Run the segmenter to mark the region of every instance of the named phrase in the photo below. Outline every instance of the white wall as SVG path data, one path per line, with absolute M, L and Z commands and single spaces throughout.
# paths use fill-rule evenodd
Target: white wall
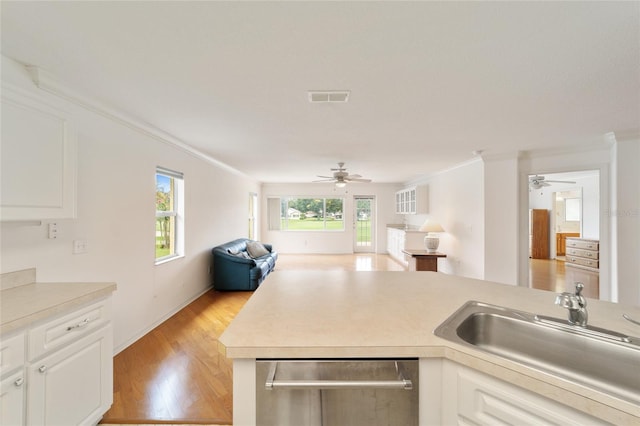
M 640 305 L 640 241 L 640 168 L 640 138 L 634 138 L 615 142 L 612 172 L 616 185 L 612 200 L 611 208 L 604 212 L 612 224 L 612 247 L 615 254 L 613 272 L 614 282 L 618 284 L 613 290 L 612 299 L 627 304 Z
M 484 203 L 484 191 L 483 164 L 479 159 L 444 171 L 419 181 L 413 181 L 408 185 L 424 184 L 428 185 L 429 203 L 429 213 L 425 215 L 407 215 L 408 223 L 419 226 L 429 217 L 440 223 L 446 232 L 440 235 L 440 243 L 438 251 L 447 254 L 447 258 L 439 260 L 439 270 L 446 273 L 480 279 L 484 278 L 485 250 L 484 252 L 485 236 L 484 212 L 482 207 Z
M 484 158 L 484 186 L 485 194 L 484 203 L 485 225 L 485 242 L 484 246 L 485 260 L 485 279 L 506 284 L 518 285 L 518 255 L 519 251 L 518 240 L 518 162 L 515 155 L 504 158 Z
M 41 226 L 19 226 L 2 224 L 1 245 L 2 262 L 0 268 L 2 273 L 36 267 L 38 281 L 114 281 L 118 287 L 114 295 L 114 341 L 116 352 L 122 349 L 210 287 L 209 273 L 210 249 L 215 245 L 246 235 L 249 192 L 260 192 L 258 182 L 201 158 L 155 137 L 37 89 L 21 66 L 3 57 L 2 79 L 38 94 L 49 102 L 73 113 L 78 122 L 78 218 L 71 220 L 58 220 L 59 232 L 57 240 L 46 239 L 46 222 Z M 155 169 L 158 165 L 185 172 L 185 258 L 155 266 Z M 76 239 L 88 240 L 88 254 L 72 255 L 72 242 Z
M 352 222 L 354 215 L 354 208 L 353 197 L 357 195 L 362 196 L 374 196 L 376 200 L 376 253 L 386 253 L 386 224 L 402 223 L 402 217 L 395 214 L 395 192 L 401 188 L 396 184 L 382 184 L 368 183 L 348 184 L 345 188 L 337 189 L 331 184 L 320 183 L 298 184 L 266 184 L 262 184 L 262 205 L 266 206 L 268 197 L 292 196 L 297 197 L 313 196 L 328 198 L 344 198 L 344 210 L 345 228 L 343 232 L 269 231 L 266 207 L 261 217 L 262 231 L 261 235 L 263 241 L 274 245 L 274 249 L 281 253 L 324 254 L 333 253 L 353 253 L 354 239 L 354 233 Z

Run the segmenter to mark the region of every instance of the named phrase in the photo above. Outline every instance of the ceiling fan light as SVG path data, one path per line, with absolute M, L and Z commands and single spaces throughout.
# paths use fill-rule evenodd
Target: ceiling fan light
M 346 182 L 342 181 L 339 181 L 335 183 L 335 186 L 339 188 L 342 188 L 346 186 Z

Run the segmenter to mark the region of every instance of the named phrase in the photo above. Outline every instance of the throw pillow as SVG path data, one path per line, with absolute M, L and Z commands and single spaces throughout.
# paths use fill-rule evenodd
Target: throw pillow
M 241 251 L 243 252 L 237 252 L 233 254 L 236 256 L 242 258 L 249 259 L 251 258 L 247 252 L 245 251 Z
M 269 252 L 260 242 L 254 241 L 249 241 L 246 243 L 247 251 L 252 258 L 256 258 L 269 254 Z

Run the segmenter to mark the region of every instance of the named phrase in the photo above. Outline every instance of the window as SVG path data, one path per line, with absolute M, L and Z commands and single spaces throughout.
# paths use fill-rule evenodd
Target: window
M 173 258 L 181 257 L 184 253 L 184 182 L 182 173 L 160 167 L 156 167 L 156 214 L 155 237 L 155 256 L 156 264 L 162 263 Z
M 308 231 L 344 231 L 344 225 L 343 215 L 344 205 L 344 200 L 341 198 L 312 198 L 283 197 L 279 198 L 269 198 L 268 202 L 269 218 L 269 230 Z

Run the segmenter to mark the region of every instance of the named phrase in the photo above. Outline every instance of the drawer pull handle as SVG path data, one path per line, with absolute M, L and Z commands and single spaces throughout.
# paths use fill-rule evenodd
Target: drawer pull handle
M 21 377 L 16 380 L 15 379 L 14 385 L 17 387 L 22 386 L 24 382 L 24 378 Z
M 265 384 L 265 390 L 272 390 L 276 388 L 293 389 L 364 389 L 368 388 L 385 389 L 394 389 L 413 390 L 412 380 L 406 378 L 403 368 L 396 362 L 395 365 L 398 376 L 398 380 L 356 380 L 352 381 L 348 380 L 276 380 L 276 371 L 278 362 L 273 362 L 270 367 Z
M 88 318 L 85 319 L 79 323 L 72 326 L 68 326 L 66 331 L 70 331 L 76 329 L 81 328 L 85 326 L 90 322 Z
M 41 373 L 45 373 L 47 369 L 48 368 L 44 365 L 43 365 L 39 367 L 38 370 Z

